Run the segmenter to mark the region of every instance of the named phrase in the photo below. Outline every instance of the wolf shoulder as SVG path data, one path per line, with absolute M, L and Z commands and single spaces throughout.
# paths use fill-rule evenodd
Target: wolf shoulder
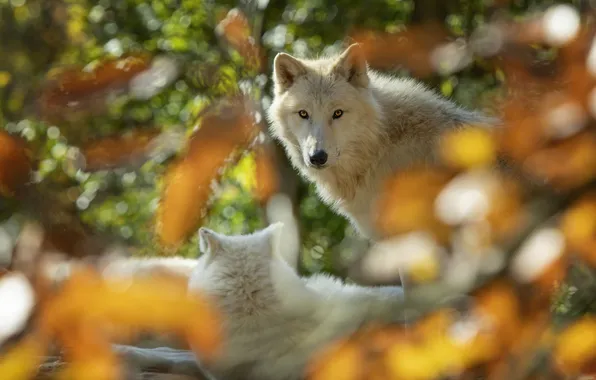
M 418 80 L 412 78 L 398 76 L 380 72 L 369 68 L 368 73 L 371 90 L 375 99 L 378 103 L 384 119 L 388 127 L 394 126 L 399 127 L 416 126 L 425 129 L 446 129 L 454 127 L 469 125 L 488 127 L 494 127 L 500 125 L 500 119 L 475 110 L 470 110 L 459 105 Z

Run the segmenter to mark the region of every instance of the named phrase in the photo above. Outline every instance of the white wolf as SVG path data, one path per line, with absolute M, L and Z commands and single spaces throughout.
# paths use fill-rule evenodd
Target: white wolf
M 208 370 L 218 379 L 292 380 L 304 378 L 306 365 L 317 352 L 337 339 L 349 335 L 368 322 L 377 321 L 401 321 L 406 303 L 400 286 L 366 287 L 344 284 L 338 279 L 321 274 L 306 278 L 300 278 L 295 269 L 284 258 L 280 239 L 283 223 L 275 223 L 264 229 L 248 235 L 226 236 L 205 228 L 199 230 L 201 250 L 205 253 L 196 261 L 189 282 L 189 292 L 201 292 L 211 297 L 224 316 L 224 346 L 215 362 L 209 365 Z M 158 349 L 154 350 L 118 346 L 120 350 L 143 367 L 158 366 L 176 367 L 176 362 L 184 367 L 194 363 L 191 352 Z M 110 274 L 129 272 L 134 266 L 145 272 L 150 267 L 142 264 L 142 259 L 132 259 L 129 263 L 121 262 L 124 272 L 112 266 Z M 165 268 L 172 263 L 177 270 L 188 265 L 172 261 L 152 261 L 152 266 Z
M 359 44 L 353 44 L 339 56 L 316 59 L 298 59 L 285 53 L 279 53 L 274 60 L 274 99 L 267 113 L 272 135 L 282 143 L 292 163 L 306 179 L 314 183 L 321 199 L 339 213 L 348 218 L 363 236 L 373 240 L 377 238 L 371 208 L 385 180 L 397 170 L 415 164 L 433 164 L 437 159 L 435 149 L 442 131 L 470 124 L 495 124 L 496 120 L 462 108 L 411 79 L 394 78 L 369 70 Z

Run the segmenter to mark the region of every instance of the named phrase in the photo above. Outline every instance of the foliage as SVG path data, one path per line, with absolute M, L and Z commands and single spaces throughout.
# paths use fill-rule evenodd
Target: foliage
M 395 281 L 398 270 L 383 260 L 390 251 L 414 286 L 410 294 L 470 293 L 474 301 L 464 312 L 440 309 L 408 328 L 373 326 L 339 343 L 314 361 L 310 374 L 313 378 L 365 378 L 432 379 L 458 374 L 463 378 L 539 377 L 543 368 L 558 377 L 593 370 L 596 331 L 593 312 L 595 203 L 596 150 L 594 134 L 594 11 L 579 1 L 571 2 L 584 11 L 581 25 L 572 8 L 551 7 L 555 1 L 414 1 L 380 0 L 363 7 L 347 0 L 236 1 L 190 0 L 26 0 L 0 1 L 3 40 L 0 68 L 0 215 L 5 221 L 0 234 L 12 271 L 0 278 L 0 286 L 19 278 L 22 294 L 35 294 L 36 314 L 10 334 L 26 332 L 0 359 L 0 373 L 28 379 L 50 338 L 67 345 L 72 364 L 64 376 L 74 378 L 97 358 L 97 378 L 113 378 L 116 358 L 111 355 L 103 329 L 114 329 L 111 339 L 147 329 L 180 334 L 204 356 L 218 346 L 217 319 L 200 297 L 193 302 L 167 296 L 184 293 L 178 281 L 167 278 L 141 283 L 121 291 L 86 269 L 79 270 L 58 290 L 48 284 L 43 271 L 57 251 L 73 261 L 94 262 L 116 244 L 124 244 L 137 255 L 199 255 L 195 231 L 202 224 L 226 234 L 245 233 L 267 225 L 266 204 L 279 191 L 291 196 L 301 234 L 302 263 L 306 272 L 331 271 L 362 281 Z M 353 274 L 340 263 L 352 228 L 319 201 L 312 186 L 297 180 L 292 190 L 280 156 L 266 134 L 265 110 L 270 101 L 272 59 L 279 50 L 303 56 L 339 51 L 347 40 L 362 42 L 370 67 L 420 78 L 463 105 L 484 109 L 503 118 L 503 128 L 498 132 L 473 128 L 445 136 L 440 152 L 444 164 L 437 168 L 411 168 L 390 180 L 377 206 L 388 249 L 368 252 Z M 512 160 L 513 177 L 494 171 L 502 156 Z M 157 314 L 142 313 L 151 303 L 172 305 Z M 42 228 L 42 235 L 30 235 L 32 219 Z M 517 170 L 535 182 L 519 181 Z

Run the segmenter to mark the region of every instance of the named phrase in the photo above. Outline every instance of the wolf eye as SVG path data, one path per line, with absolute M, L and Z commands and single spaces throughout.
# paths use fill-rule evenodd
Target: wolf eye
M 333 114 L 333 119 L 337 119 L 339 118 L 343 115 L 344 111 L 340 109 L 336 110 L 335 110 Z
M 298 113 L 300 117 L 304 119 L 308 119 L 309 115 L 308 114 L 305 110 L 300 110 Z

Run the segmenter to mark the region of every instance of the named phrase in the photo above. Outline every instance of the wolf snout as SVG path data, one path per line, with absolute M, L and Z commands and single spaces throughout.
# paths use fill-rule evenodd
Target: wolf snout
M 326 151 L 322 150 L 318 150 L 309 156 L 309 160 L 311 164 L 315 167 L 320 168 L 324 166 L 327 162 L 328 158 L 328 155 Z

